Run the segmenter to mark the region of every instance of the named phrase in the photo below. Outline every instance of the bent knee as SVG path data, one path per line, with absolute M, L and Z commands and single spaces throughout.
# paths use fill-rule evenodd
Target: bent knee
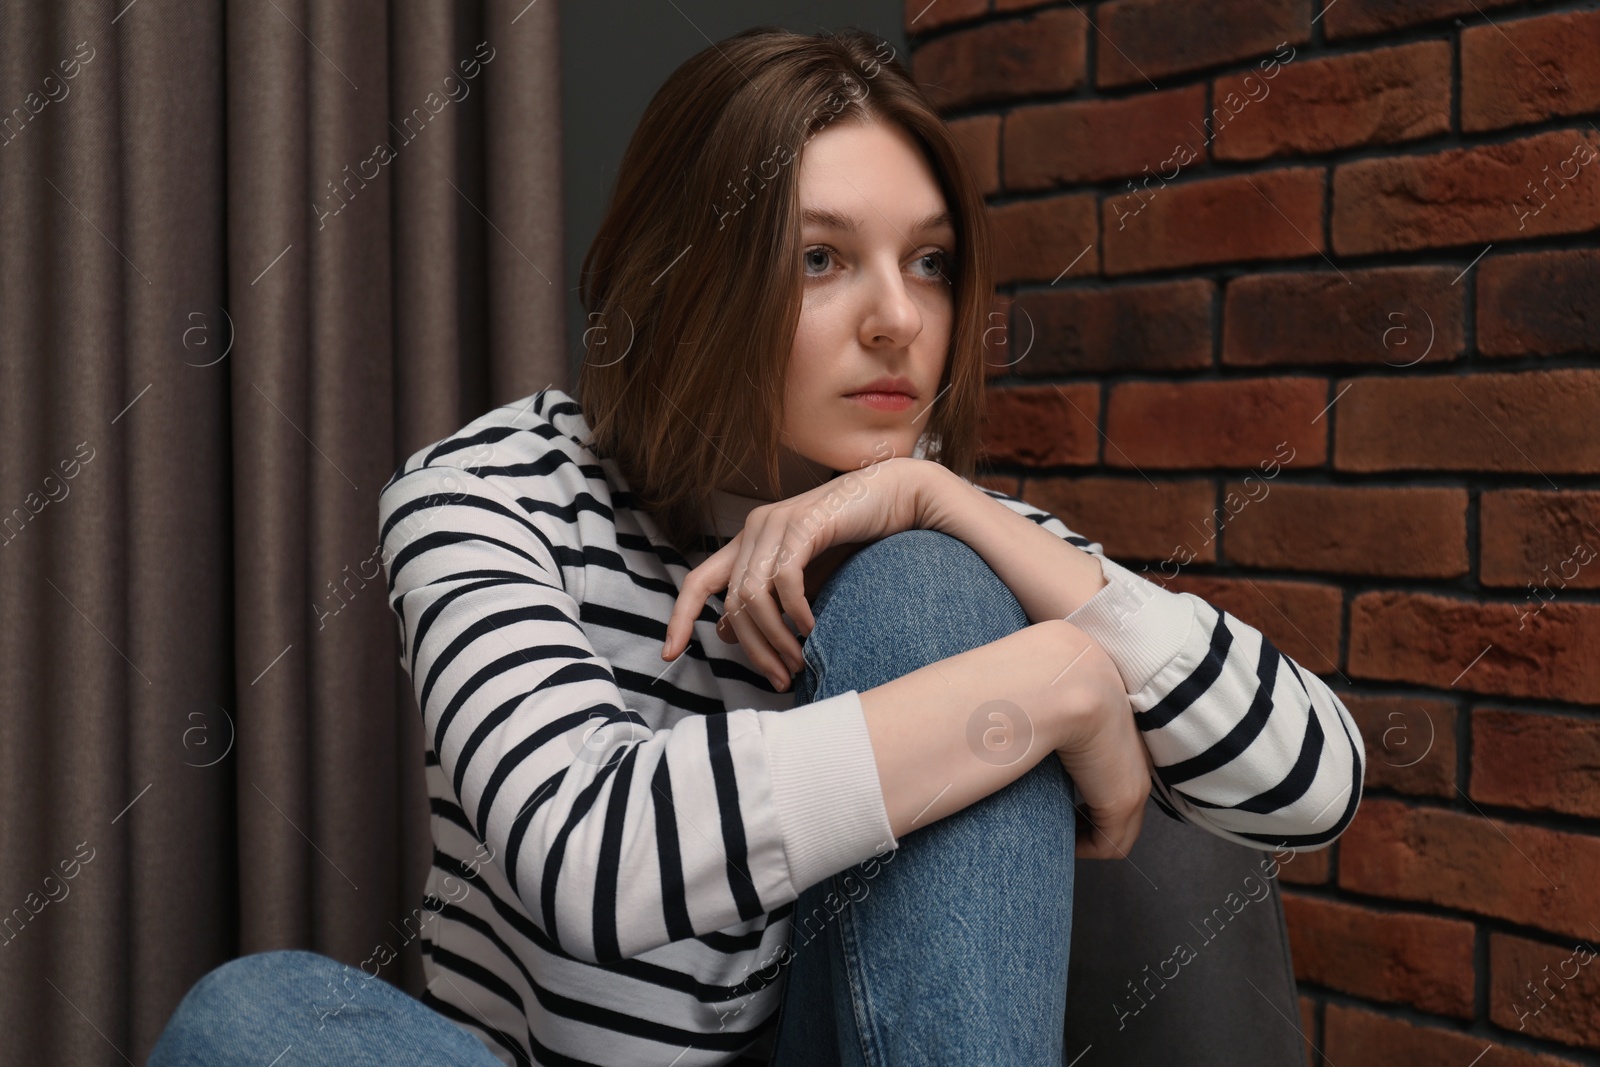
M 830 578 L 829 583 L 847 587 L 859 595 L 902 589 L 909 584 L 917 586 L 921 596 L 935 595 L 952 586 L 994 578 L 993 572 L 976 552 L 958 538 L 937 530 L 919 528 L 900 531 L 870 544 L 850 556 Z
M 224 1012 L 273 998 L 280 992 L 298 990 L 320 990 L 326 982 L 340 982 L 347 976 L 348 969 L 339 961 L 312 951 L 300 949 L 280 949 L 260 952 L 236 958 L 215 968 L 202 977 L 191 989 L 180 1005 L 179 1011 Z
M 941 531 L 920 528 L 898 532 L 869 545 L 848 558 L 824 585 L 814 612 L 818 623 L 809 640 L 831 641 L 830 632 L 858 644 L 868 633 L 897 640 L 908 635 L 940 652 L 938 658 L 984 644 L 1027 625 L 1027 616 L 1012 593 L 976 551 L 959 539 Z
M 932 610 L 969 608 L 975 599 L 1010 593 L 981 556 L 963 541 L 942 531 L 919 528 L 898 532 L 871 544 L 849 557 L 829 579 L 828 602 L 842 601 L 857 606 L 891 602 Z

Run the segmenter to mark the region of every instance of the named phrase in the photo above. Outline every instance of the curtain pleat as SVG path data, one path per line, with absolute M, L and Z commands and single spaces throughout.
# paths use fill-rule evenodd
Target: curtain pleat
M 8 1023 L 0 1063 L 143 1063 L 177 1001 L 206 971 L 236 956 L 281 947 L 312 948 L 421 992 L 417 913 L 431 853 L 421 728 L 384 593 L 376 496 L 403 457 L 493 407 L 567 380 L 561 241 L 559 38 L 556 1 L 465 4 L 441 0 L 279 0 L 208 4 L 0 0 L 0 640 L 0 1017 Z

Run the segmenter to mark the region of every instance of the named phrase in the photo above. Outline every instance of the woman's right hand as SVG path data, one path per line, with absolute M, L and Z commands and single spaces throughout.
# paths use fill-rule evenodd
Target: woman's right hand
M 1140 832 L 1150 785 L 1151 763 L 1118 669 L 1103 648 L 1081 629 L 1063 620 L 1052 620 L 1028 627 L 1047 631 L 1055 654 L 1040 656 L 1034 673 L 1038 704 L 1055 730 L 1052 744 L 1081 796 L 1076 854 L 1082 858 L 1126 858 Z M 1064 669 L 1060 650 L 1068 649 Z

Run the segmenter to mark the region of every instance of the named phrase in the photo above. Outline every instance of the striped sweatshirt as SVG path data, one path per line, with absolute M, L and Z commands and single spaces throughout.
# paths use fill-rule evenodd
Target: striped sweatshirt
M 669 545 L 610 459 L 595 456 L 578 402 L 549 387 L 487 414 L 407 459 L 382 489 L 379 508 L 382 555 L 405 668 L 423 718 L 434 852 L 421 937 L 427 981 L 424 1002 L 479 1037 L 506 1065 L 763 1065 L 769 1057 L 783 982 L 778 966 L 801 890 L 895 847 L 857 690 L 799 706 L 713 630 L 723 602 L 714 595 L 699 614 L 689 648 L 669 665 L 659 655 L 683 576 L 739 530 L 756 500 L 718 490 L 704 545 L 686 557 Z M 1108 583 L 1067 618 L 1102 645 L 1121 673 L 1153 764 L 1152 797 L 1165 813 L 1252 848 L 1314 849 L 1332 841 L 1353 818 L 1363 784 L 1363 743 L 1345 707 L 1321 680 L 1279 652 L 1260 632 L 1195 595 L 1169 591 L 1121 566 L 1054 516 L 1011 496 L 979 486 L 992 498 L 1098 558 Z

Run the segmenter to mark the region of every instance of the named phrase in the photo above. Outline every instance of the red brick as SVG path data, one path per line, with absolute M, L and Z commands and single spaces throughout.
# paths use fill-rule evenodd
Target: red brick
M 1107 416 L 1106 464 L 1115 467 L 1159 467 L 1171 469 L 1266 466 L 1275 461 L 1287 466 L 1322 465 L 1326 456 L 1326 423 L 1311 421 L 1327 403 L 1327 386 L 1323 379 L 1288 377 L 1215 381 L 1165 382 L 1130 382 L 1113 386 Z
M 1226 104 L 1231 93 L 1234 103 L 1213 114 L 1216 159 L 1222 160 L 1253 160 L 1291 154 L 1314 154 L 1355 147 L 1401 143 L 1448 132 L 1451 96 L 1451 47 L 1446 41 L 1426 41 L 1400 47 L 1287 64 L 1270 80 L 1253 72 L 1216 79 L 1211 99 Z
M 1300 258 L 1324 251 L 1322 217 L 1324 173 L 1321 169 L 1294 168 L 1167 185 L 1161 182 L 1141 191 L 1107 198 L 1102 205 L 1105 272 L 1111 275 L 1224 262 Z
M 1281 882 L 1299 885 L 1321 885 L 1327 883 L 1331 874 L 1331 858 L 1333 849 L 1329 847 L 1311 851 L 1305 851 L 1294 853 L 1296 861 L 1292 864 L 1285 863 L 1280 869 L 1279 878 Z
M 1490 1018 L 1501 1027 L 1532 1037 L 1540 1037 L 1574 1046 L 1600 1049 L 1600 967 L 1593 935 L 1561 947 L 1498 933 L 1490 934 Z
M 1342 594 L 1338 587 L 1310 583 L 1245 578 L 1235 579 L 1180 574 L 1164 584 L 1173 591 L 1194 593 L 1216 608 L 1229 612 L 1260 631 L 1278 650 L 1312 673 L 1324 674 L 1335 670 L 1341 624 Z
M 1194 550 L 1195 562 L 1215 563 L 1214 544 L 1187 524 L 1210 512 L 1216 488 L 1209 479 L 1149 482 L 1141 478 L 1072 477 L 1066 478 L 1029 478 L 1023 499 L 1057 516 L 1071 528 L 1101 543 L 1106 554 L 1138 571 L 1144 570 L 1129 562 L 1135 560 L 1168 561 L 1164 568 L 1151 568 L 1144 576 L 1155 582 L 1177 574 L 1177 564 L 1172 562 L 1175 544 L 1184 539 L 1200 546 Z
M 1102 36 L 1097 48 L 1096 85 L 1101 87 L 1151 83 L 1152 79 L 1270 54 L 1277 55 L 1279 63 L 1291 62 L 1295 53 L 1291 47 L 1275 53 L 1281 44 L 1298 45 L 1310 40 L 1310 7 L 1294 0 L 1216 0 L 1202 5 L 1185 0 L 1112 0 L 1099 6 L 1095 22 Z
M 1555 370 L 1548 371 L 1406 378 L 1373 377 L 1341 381 L 1335 393 L 1340 397 L 1331 410 L 1335 423 L 1334 466 L 1347 471 L 1442 470 L 1509 472 L 1540 474 L 1600 472 L 1600 434 L 1594 431 L 1600 408 L 1600 370 Z
M 1410 682 L 1441 688 L 1518 697 L 1590 702 L 1600 690 L 1600 661 L 1591 652 L 1600 645 L 1600 605 L 1553 603 L 1519 629 L 1519 606 L 1401 592 L 1375 591 L 1356 595 L 1350 607 L 1350 636 L 1347 671 L 1350 677 Z
M 1216 485 L 1208 479 L 1179 483 L 1161 483 L 1167 486 L 1182 485 L 1186 488 L 1179 498 L 1165 497 L 1172 502 L 1139 541 L 1144 551 L 1137 557 L 1154 561 L 1154 568 L 1143 568 L 1144 575 L 1153 581 L 1163 582 L 1178 575 L 1184 567 L 1197 563 L 1204 565 L 1216 562 L 1216 546 L 1221 524 L 1220 515 L 1227 514 L 1216 505 Z M 1137 486 L 1143 479 L 1130 479 L 1127 484 Z M 1106 507 L 1115 507 L 1114 502 L 1106 500 Z
M 1316 1003 L 1312 998 L 1302 995 L 1298 997 L 1299 1003 L 1300 1030 L 1304 1039 L 1305 1055 L 1306 1064 L 1316 1064 L 1315 1040 L 1316 1010 Z
M 1325 899 L 1284 893 L 1283 900 L 1296 978 L 1368 999 L 1406 1004 L 1427 1012 L 1469 1019 L 1474 1015 L 1474 926 L 1471 922 L 1400 912 L 1383 912 Z
M 1236 365 L 1385 364 L 1399 369 L 1453 361 L 1465 350 L 1465 286 L 1452 283 L 1461 272 L 1454 268 L 1396 267 L 1361 270 L 1292 272 L 1245 275 L 1229 281 L 1225 295 L 1222 362 Z
M 1476 132 L 1600 110 L 1600 12 L 1585 11 L 1467 26 L 1460 33 L 1461 94 L 1461 127 L 1464 132 Z
M 1341 838 L 1338 881 L 1341 888 L 1394 899 L 1420 901 L 1494 917 L 1571 936 L 1594 936 L 1589 924 L 1600 909 L 1600 838 L 1489 819 L 1476 813 L 1432 808 L 1414 808 L 1393 800 L 1367 797 Z
M 981 115 L 950 121 L 948 126 L 965 159 L 971 167 L 974 180 L 984 194 L 993 194 L 1000 190 L 999 167 L 999 145 L 1001 117 L 996 115 Z
M 1365 787 L 1387 788 L 1414 795 L 1430 795 L 1452 800 L 1457 796 L 1456 779 L 1457 756 L 1455 707 L 1446 701 L 1421 697 L 1379 697 L 1343 694 L 1342 699 L 1361 733 L 1366 750 Z
M 1518 356 L 1590 353 L 1600 348 L 1600 318 L 1594 311 L 1600 304 L 1600 250 L 1582 249 L 1486 257 L 1477 267 L 1477 350 L 1487 356 Z
M 1577 1061 L 1510 1048 L 1473 1034 L 1427 1026 L 1421 1026 L 1360 1009 L 1330 1003 L 1325 1006 L 1323 1049 L 1330 1063 L 1342 1067 L 1573 1067 Z
M 905 28 L 909 36 L 943 26 L 979 17 L 987 13 L 988 7 L 987 0 L 906 0 L 904 11 Z
M 1466 513 L 1469 494 L 1463 488 L 1383 487 L 1278 484 L 1259 476 L 1254 482 L 1228 482 L 1224 489 L 1229 514 L 1225 535 L 1229 562 L 1248 567 L 1404 577 L 1453 578 L 1468 573 Z
M 1600 817 L 1600 722 L 1591 717 L 1562 716 L 1493 709 L 1476 709 L 1472 716 L 1473 741 L 1471 796 L 1482 803 L 1552 811 L 1587 817 Z
M 1030 190 L 1140 175 L 1144 170 L 1162 174 L 1171 166 L 1177 145 L 1188 142 L 1192 159 L 1204 159 L 1205 151 L 1198 125 L 1204 112 L 1205 86 L 1195 85 L 1180 89 L 1111 100 L 1092 100 L 1019 107 L 1006 116 L 1004 138 L 1006 188 L 1016 190 Z
M 1071 265 L 1073 277 L 1096 274 L 1099 269 L 1094 196 L 1089 193 L 1043 199 L 1021 201 L 989 208 L 995 258 L 996 284 L 1034 280 L 1056 281 Z
M 1520 0 L 1337 0 L 1333 3 L 1321 3 L 1318 8 L 1326 14 L 1322 21 L 1326 38 L 1330 40 L 1381 33 L 1459 15 L 1474 16 L 1485 10 L 1512 6 Z
M 1479 504 L 1480 555 L 1479 580 L 1485 586 L 1517 587 L 1523 610 L 1537 613 L 1566 589 L 1600 588 L 1600 491 L 1545 491 L 1529 489 L 1483 490 Z
M 1018 359 L 1011 341 L 1010 323 L 1014 298 L 1008 294 L 995 293 L 992 298 L 986 326 L 982 335 L 984 354 L 984 373 L 986 379 L 1015 373 L 1015 365 Z
M 1095 463 L 1099 439 L 1095 421 L 1099 405 L 1099 386 L 1091 384 L 1074 384 L 1063 386 L 1027 386 L 989 389 L 987 399 L 987 420 L 983 430 L 983 447 L 988 460 L 1040 466 Z
M 1017 295 L 1014 317 L 1019 345 L 1033 340 L 1025 359 L 1018 362 L 1017 373 L 1025 375 L 1056 375 L 1108 372 L 1192 370 L 1212 365 L 1215 283 L 1202 279 L 1186 279 L 1168 282 L 1089 289 L 1028 290 Z
M 1547 132 L 1515 141 L 1421 155 L 1402 155 L 1356 161 L 1336 167 L 1333 179 L 1332 242 L 1337 254 L 1348 255 L 1455 246 L 1587 231 L 1600 224 L 1600 134 L 1591 129 Z M 1571 156 L 1576 178 L 1562 188 L 1555 185 L 1536 196 L 1532 189 Z
M 982 102 L 1075 90 L 1085 82 L 1087 20 L 1077 8 L 1057 8 L 1028 17 L 979 25 L 930 41 L 914 51 L 911 62 L 914 76 L 934 105 L 943 112 Z

